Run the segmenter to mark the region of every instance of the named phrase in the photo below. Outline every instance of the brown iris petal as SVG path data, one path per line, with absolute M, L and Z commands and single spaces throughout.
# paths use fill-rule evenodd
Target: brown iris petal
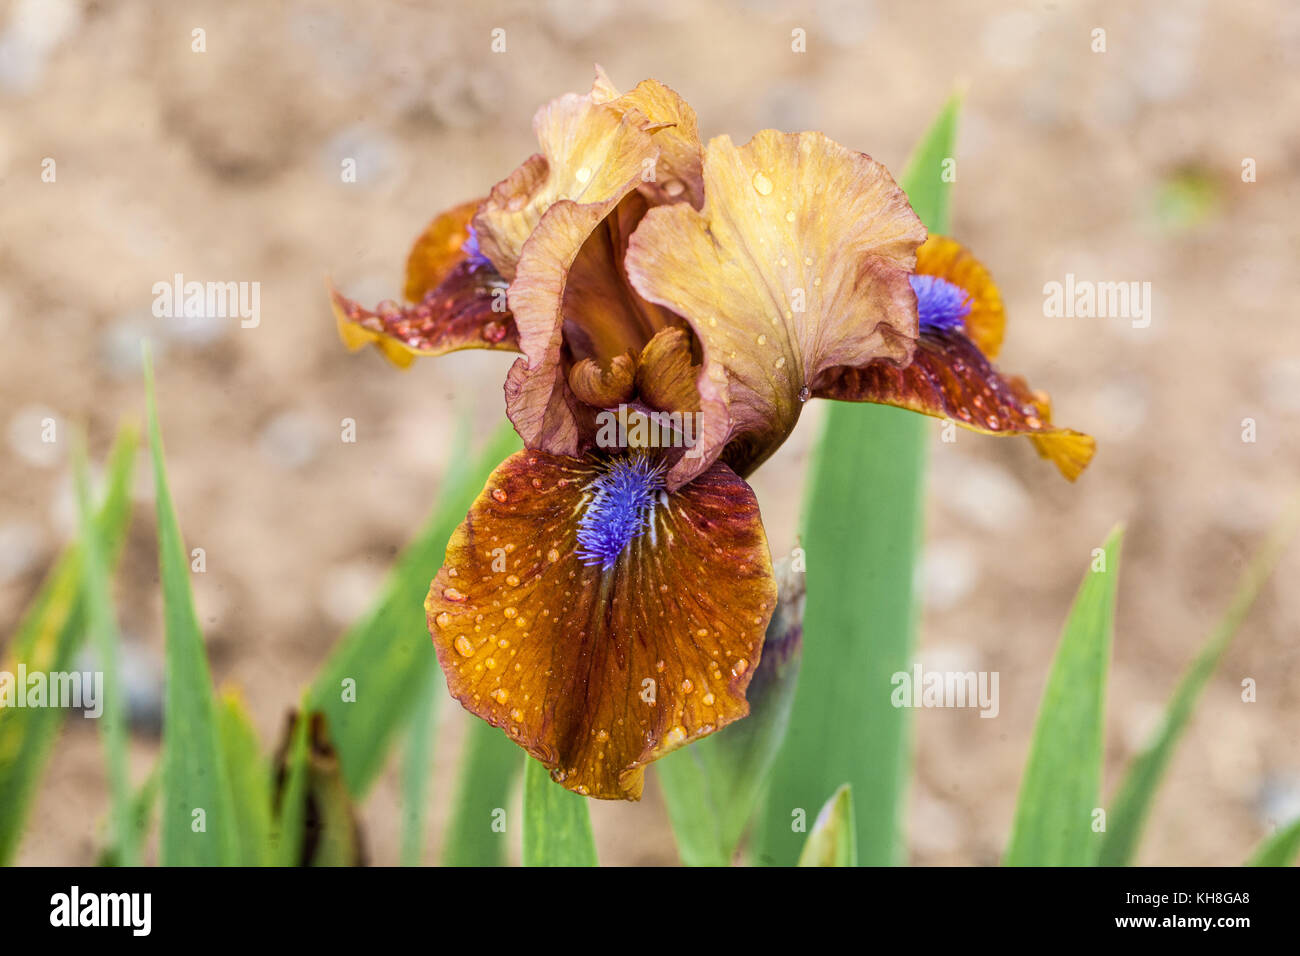
M 326 283 L 341 339 L 353 352 L 373 343 L 393 364 L 405 368 L 421 355 L 436 355 L 467 348 L 480 348 L 519 351 L 515 322 L 507 309 L 505 281 L 486 263 L 468 258 L 462 247 L 470 235 L 469 222 L 479 203 L 474 200 L 437 215 L 414 244 L 407 260 L 404 293 L 409 303 L 384 302 L 372 310 L 341 294 L 330 284 Z
M 499 307 L 504 300 L 504 292 L 494 272 L 463 263 L 454 268 L 448 279 L 418 304 L 381 303 L 375 310 L 366 309 L 329 286 L 331 302 L 342 340 L 353 351 L 373 343 L 396 365 L 407 368 L 416 357 L 438 355 L 462 349 L 475 348 L 520 351 L 513 316 Z
M 828 367 L 865 364 L 880 356 L 905 364 L 917 331 L 916 299 L 908 280 L 925 230 L 888 172 L 880 164 L 817 133 L 783 134 L 768 129 L 738 148 L 725 136 L 710 140 L 704 156 L 705 205 L 701 212 L 684 203 L 650 209 L 631 240 L 626 261 L 632 284 L 643 297 L 686 317 L 703 349 L 703 366 L 697 382 L 703 416 L 700 457 L 680 459 L 668 476 L 675 487 L 712 462 L 728 446 L 728 460 L 745 475 L 774 451 L 794 427 L 808 389 Z
M 700 403 L 697 381 L 699 369 L 693 362 L 689 331 L 677 326 L 671 326 L 658 331 L 642 350 L 636 376 L 636 388 L 642 400 L 652 408 L 668 411 L 699 411 Z
M 579 400 L 595 408 L 609 408 L 626 402 L 632 397 L 636 375 L 636 361 L 632 354 L 625 354 L 614 357 L 608 369 L 602 369 L 594 359 L 586 358 L 571 368 L 568 377 L 569 385 Z
M 452 694 L 472 712 L 495 724 L 546 766 L 566 788 L 596 797 L 638 799 L 647 763 L 748 713 L 744 694 L 759 658 L 765 628 L 777 601 L 771 561 L 756 501 L 750 488 L 724 465 L 717 464 L 689 485 L 659 501 L 647 531 L 629 542 L 611 569 L 584 564 L 576 554 L 578 524 L 601 466 L 588 461 L 524 450 L 500 464 L 449 544 L 446 563 L 432 583 L 426 608 L 434 643 Z
M 922 332 L 911 363 L 903 369 L 883 361 L 858 369 L 837 369 L 815 393 L 819 397 L 851 401 L 868 401 L 898 406 L 933 416 L 948 419 L 973 430 L 996 435 L 1027 435 L 1041 455 L 1051 460 L 1071 482 L 1084 470 L 1095 450 L 1095 441 L 1085 434 L 1052 426 L 1047 396 L 1032 390 L 1022 378 L 1001 376 L 971 339 L 958 330 Z

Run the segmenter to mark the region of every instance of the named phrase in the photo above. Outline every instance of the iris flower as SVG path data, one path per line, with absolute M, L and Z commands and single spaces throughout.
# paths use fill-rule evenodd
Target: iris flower
M 526 447 L 499 464 L 453 537 L 425 604 L 432 638 L 452 695 L 542 762 L 565 788 L 594 797 L 638 799 L 646 764 L 747 714 L 746 694 L 777 599 L 771 557 L 755 495 L 744 479 L 783 443 L 810 397 L 890 403 L 996 435 L 1023 435 L 1074 480 L 1093 454 L 1092 438 L 1052 426 L 1047 397 L 992 367 L 1004 330 L 1002 301 L 987 271 L 957 242 L 928 234 L 884 166 L 815 132 L 762 131 L 741 147 L 723 135 L 701 144 L 693 111 L 675 92 L 651 79 L 621 95 L 600 69 L 590 94 L 566 94 L 540 109 L 533 122 L 541 148 L 486 195 L 437 216 L 410 252 L 404 298 L 369 310 L 332 291 L 340 333 L 353 350 L 372 343 L 400 367 L 419 357 L 475 347 L 520 352 L 504 383 L 506 412 Z M 631 440 L 647 421 L 674 442 Z

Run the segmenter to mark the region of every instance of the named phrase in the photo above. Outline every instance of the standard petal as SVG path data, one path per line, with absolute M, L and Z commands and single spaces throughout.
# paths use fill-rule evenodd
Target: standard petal
M 709 141 L 704 160 L 705 203 L 702 213 L 683 203 L 651 209 L 631 239 L 626 265 L 633 284 L 643 297 L 666 307 L 689 320 L 704 350 L 699 384 L 704 420 L 701 457 L 681 460 L 669 475 L 675 486 L 709 465 L 728 444 L 728 462 L 744 475 L 772 453 L 794 426 L 802 404 L 828 368 L 863 365 L 880 358 L 906 365 L 917 333 L 916 300 L 908 280 L 925 231 L 898 186 L 882 165 L 817 133 L 784 134 L 768 130 L 738 149 L 725 135 Z
M 627 94 L 620 95 L 610 87 L 605 93 L 607 104 L 622 114 L 633 109 L 643 115 L 660 154 L 651 178 L 644 177 L 640 187 L 656 204 L 685 200 L 697 209 L 703 206 L 704 192 L 702 166 L 702 149 L 695 112 L 675 91 L 654 79 L 646 79 Z M 600 98 L 601 94 L 595 90 L 593 94 Z
M 599 77 L 593 94 L 565 94 L 538 110 L 533 122 L 542 149 L 493 189 L 473 219 L 481 251 L 504 277 L 513 281 L 524 246 L 543 216 L 557 203 L 566 200 L 584 208 L 585 217 L 592 221 L 589 231 L 642 181 L 643 172 L 654 168 L 659 152 L 645 128 L 646 120 L 638 111 L 619 111 L 598 100 L 607 93 Z
M 1090 461 L 1096 448 L 1093 437 L 1052 425 L 1048 396 L 1032 390 L 1022 378 L 1000 375 L 975 344 L 960 329 L 922 332 L 911 363 L 903 369 L 882 361 L 860 369 L 843 369 L 816 391 L 817 397 L 888 404 L 953 421 L 969 429 L 993 435 L 1028 435 L 1041 456 L 1050 459 L 1067 479 L 1074 481 Z
M 432 584 L 426 606 L 432 636 L 452 695 L 543 762 L 566 788 L 596 797 L 638 799 L 647 763 L 748 713 L 745 691 L 760 656 L 764 630 L 777 601 L 770 557 L 755 498 L 747 485 L 721 463 L 675 494 L 657 493 L 645 526 L 607 567 L 583 556 L 578 530 L 597 493 L 600 464 L 525 450 L 501 463 L 449 544 L 446 563 Z

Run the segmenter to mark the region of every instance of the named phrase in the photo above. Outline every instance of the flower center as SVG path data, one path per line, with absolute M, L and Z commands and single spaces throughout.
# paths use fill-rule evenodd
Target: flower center
M 577 557 L 587 565 L 600 564 L 604 571 L 610 570 L 626 546 L 649 527 L 649 520 L 658 494 L 663 488 L 664 463 L 653 461 L 646 455 L 631 455 L 614 459 L 590 485 L 592 496 L 580 521 L 577 533 Z
M 970 295 L 959 286 L 937 276 L 915 274 L 908 276 L 917 299 L 918 319 L 922 331 L 944 331 L 962 328 L 963 319 L 970 314 L 973 304 Z

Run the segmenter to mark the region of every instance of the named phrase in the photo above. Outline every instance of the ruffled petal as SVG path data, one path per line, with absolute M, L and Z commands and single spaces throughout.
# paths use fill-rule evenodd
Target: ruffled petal
M 704 192 L 702 165 L 702 149 L 695 112 L 674 90 L 653 79 L 646 79 L 627 94 L 620 95 L 610 86 L 602 93 L 598 85 L 593 94 L 619 112 L 637 111 L 647 119 L 646 127 L 660 151 L 651 179 L 643 178 L 640 188 L 656 205 L 682 200 L 698 209 L 703 206 Z
M 533 120 L 541 150 L 493 188 L 473 219 L 481 250 L 503 276 L 513 281 L 524 246 L 547 211 L 563 200 L 583 208 L 582 218 L 591 222 L 588 232 L 642 181 L 643 172 L 654 168 L 658 155 L 644 116 L 638 111 L 618 111 L 603 100 L 609 94 L 601 73 L 592 94 L 565 94 L 540 109 Z
M 1028 436 L 1041 456 L 1052 461 L 1069 481 L 1077 479 L 1096 452 L 1092 436 L 1052 425 L 1050 400 L 1045 393 L 1031 389 L 1022 377 L 1001 375 L 981 347 L 981 342 L 996 351 L 1001 342 L 1003 321 L 1001 299 L 986 269 L 958 243 L 942 237 L 930 237 L 918 254 L 918 275 L 934 276 L 965 293 L 969 314 L 952 324 L 923 326 L 911 364 L 902 368 L 881 360 L 864 367 L 833 370 L 814 394 L 818 397 L 889 404 L 952 421 L 969 429 L 987 434 Z
M 878 358 L 906 365 L 917 333 L 916 299 L 908 278 L 925 231 L 902 192 L 882 165 L 817 133 L 784 134 L 768 130 L 738 149 L 725 135 L 709 141 L 704 160 L 705 203 L 702 213 L 683 202 L 650 210 L 632 237 L 626 263 L 632 283 L 642 296 L 688 319 L 703 348 L 703 366 L 698 382 L 704 420 L 700 457 L 681 459 L 668 475 L 675 487 L 708 466 L 727 447 L 727 461 L 743 476 L 775 450 L 795 425 L 802 403 L 830 367 L 865 365 Z
M 591 511 L 611 466 L 524 450 L 499 465 L 448 546 L 446 563 L 432 584 L 426 606 L 431 634 L 451 692 L 468 710 L 503 728 L 510 738 L 544 763 L 566 788 L 596 797 L 638 799 L 647 763 L 748 713 L 745 691 L 760 656 L 764 631 L 777 601 L 768 546 L 753 493 L 729 468 L 719 463 L 676 494 L 651 488 L 642 528 L 607 565 L 592 560 Z

